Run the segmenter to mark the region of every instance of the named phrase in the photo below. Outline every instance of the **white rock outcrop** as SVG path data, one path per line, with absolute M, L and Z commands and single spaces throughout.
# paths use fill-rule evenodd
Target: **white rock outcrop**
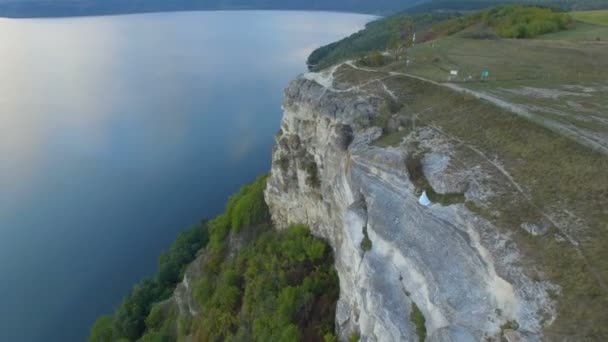
M 341 341 L 358 332 L 362 341 L 417 341 L 419 337 L 411 317 L 413 302 L 424 315 L 428 341 L 478 341 L 506 338 L 533 341 L 542 339 L 542 327 L 554 318 L 554 308 L 546 293 L 551 284 L 530 279 L 518 263 L 517 245 L 489 222 L 469 210 L 463 203 L 423 206 L 419 204 L 420 193 L 410 179 L 405 159 L 413 152 L 403 145 L 398 148 L 377 147 L 372 144 L 382 133 L 381 129 L 368 124 L 377 111 L 380 101 L 375 96 L 364 96 L 360 92 L 334 91 L 308 75 L 292 82 L 285 92 L 284 115 L 273 153 L 273 164 L 265 195 L 274 223 L 280 228 L 292 223 L 304 223 L 310 226 L 314 234 L 328 240 L 334 250 L 341 291 L 336 314 L 337 329 Z M 426 148 L 422 168 L 433 188 L 443 192 L 463 191 L 467 200 L 479 201 L 487 191 L 474 180 L 487 175 L 474 166 L 452 166 L 452 147 L 431 131 L 419 128 L 405 137 Z M 366 235 L 371 242 L 371 249 L 361 247 Z

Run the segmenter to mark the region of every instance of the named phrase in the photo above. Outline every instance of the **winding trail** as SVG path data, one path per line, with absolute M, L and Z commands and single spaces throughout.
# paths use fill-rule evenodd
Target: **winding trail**
M 549 129 L 557 133 L 602 153 L 608 156 L 608 141 L 584 134 L 579 129 L 572 125 L 562 123 L 546 118 L 542 118 L 536 115 L 523 106 L 509 102 L 492 95 L 483 92 L 470 89 L 454 83 L 434 81 L 423 77 L 407 73 L 390 71 L 389 76 L 400 76 L 425 82 L 438 86 L 448 88 L 454 91 L 461 92 L 472 96 L 478 99 L 487 101 L 498 107 L 520 116 Z M 347 65 L 357 70 L 368 72 L 381 73 L 387 73 L 386 71 L 380 71 L 357 66 L 350 60 L 339 65 Z M 383 86 L 388 90 L 387 86 Z

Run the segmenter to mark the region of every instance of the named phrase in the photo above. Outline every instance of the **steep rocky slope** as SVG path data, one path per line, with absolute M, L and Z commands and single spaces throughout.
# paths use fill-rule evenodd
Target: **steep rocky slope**
M 285 91 L 284 115 L 273 153 L 273 164 L 265 195 L 274 223 L 280 228 L 294 222 L 308 224 L 314 233 L 328 240 L 334 250 L 341 291 L 336 314 L 337 332 L 342 340 L 359 333 L 363 341 L 417 341 L 425 337 L 416 310 L 422 312 L 427 341 L 454 341 L 489 340 L 596 339 L 606 336 L 601 323 L 606 317 L 605 266 L 598 251 L 605 240 L 605 203 L 608 186 L 605 157 L 528 121 L 477 99 L 417 80 L 381 71 L 364 71 L 345 64 L 317 73 L 309 73 L 292 82 Z M 578 180 L 583 195 L 570 194 L 567 182 Z

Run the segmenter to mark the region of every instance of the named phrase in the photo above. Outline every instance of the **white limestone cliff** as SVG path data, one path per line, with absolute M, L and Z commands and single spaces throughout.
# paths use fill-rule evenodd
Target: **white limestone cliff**
M 291 223 L 307 223 L 315 235 L 326 238 L 333 247 L 341 291 L 337 309 L 336 324 L 340 339 L 345 340 L 354 333 L 359 333 L 362 341 L 417 341 L 419 337 L 411 317 L 413 302 L 424 315 L 428 341 L 452 341 L 511 340 L 533 341 L 542 339 L 542 328 L 555 318 L 555 309 L 545 290 L 558 289 L 555 285 L 526 276 L 519 261 L 521 257 L 516 244 L 491 223 L 467 208 L 464 202 L 447 204 L 435 203 L 425 206 L 419 203 L 420 194 L 405 163 L 420 149 L 425 150 L 420 162 L 425 177 L 434 190 L 443 193 L 463 193 L 467 202 L 478 203 L 492 191 L 479 180 L 493 176 L 481 166 L 457 163 L 458 156 L 453 144 L 429 128 L 414 128 L 399 147 L 379 147 L 371 143 L 382 134 L 382 130 L 369 124 L 382 102 L 378 97 L 338 87 L 330 74 L 331 70 L 320 74 L 307 74 L 292 82 L 285 92 L 284 115 L 273 153 L 273 164 L 265 195 L 274 222 L 280 229 Z M 371 248 L 363 247 L 362 240 L 371 240 Z

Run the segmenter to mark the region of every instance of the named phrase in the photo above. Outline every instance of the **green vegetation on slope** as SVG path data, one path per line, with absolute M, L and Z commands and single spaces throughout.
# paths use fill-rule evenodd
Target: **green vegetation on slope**
M 362 230 L 363 236 L 363 238 L 360 244 L 361 249 L 365 252 L 370 251 L 372 248 L 372 242 L 368 235 L 367 226 L 363 226 Z
M 306 226 L 294 225 L 284 231 L 277 232 L 264 228 L 259 235 L 240 249 L 237 254 L 231 257 L 222 257 L 219 263 L 208 268 L 207 272 L 194 285 L 195 297 L 200 307 L 200 317 L 185 330 L 185 334 L 194 336 L 195 340 L 214 341 L 281 341 L 322 340 L 324 335 L 333 333 L 335 306 L 339 291 L 330 248 L 323 242 L 311 236 Z
M 517 5 L 506 5 L 495 7 L 477 12 L 473 14 L 448 20 L 441 23 L 432 28 L 431 31 L 435 32 L 435 36 L 441 36 L 450 35 L 471 27 L 475 27 L 475 31 L 468 34 L 475 38 L 492 38 L 492 33 L 499 37 L 508 38 L 529 38 L 544 34 L 567 29 L 572 20 L 568 14 L 555 9 L 549 8 L 533 7 Z
M 569 15 L 556 9 L 515 5 L 506 5 L 492 8 L 464 16 L 454 13 L 439 13 L 410 15 L 403 13 L 377 20 L 368 24 L 365 29 L 337 42 L 319 48 L 312 52 L 307 62 L 311 70 L 319 70 L 345 60 L 362 58 L 376 51 L 387 50 L 396 38 L 411 39 L 402 35 L 403 26 L 407 23 L 413 23 L 413 30 L 416 34 L 416 43 L 429 41 L 470 29 L 469 35 L 474 38 L 529 38 L 552 32 L 566 30 L 573 21 Z
M 528 38 L 537 36 L 542 34 L 565 30 L 572 20 L 568 14 L 559 12 L 548 8 L 530 7 L 526 7 L 513 5 L 498 7 L 483 11 L 479 15 L 482 23 L 487 26 L 495 30 L 498 35 L 507 38 Z
M 102 316 L 97 320 L 92 328 L 89 341 L 111 341 L 123 338 L 130 340 L 135 340 L 141 336 L 145 329 L 145 319 L 148 315 L 152 304 L 168 298 L 172 293 L 177 283 L 181 279 L 186 266 L 195 258 L 197 251 L 207 244 L 208 238 L 206 223 L 202 222 L 179 234 L 177 238 L 168 251 L 161 254 L 157 273 L 154 277 L 146 279 L 134 287 L 130 294 L 126 297 L 117 309 L 113 316 Z
M 155 281 L 144 281 L 125 301 L 113 316 L 101 316 L 92 328 L 89 341 L 114 341 L 123 338 L 129 341 L 159 341 L 178 340 L 187 336 L 195 340 L 212 341 L 224 340 L 257 341 L 336 340 L 333 334 L 335 307 L 339 292 L 337 275 L 334 270 L 331 250 L 326 243 L 313 237 L 306 226 L 294 225 L 283 231 L 274 231 L 271 226 L 269 212 L 263 197 L 267 176 L 261 176 L 257 181 L 245 186 L 228 200 L 225 212 L 207 223 L 205 227 L 209 235 L 209 244 L 199 252 L 197 260 L 201 259 L 203 274 L 198 278 L 190 279 L 200 315 L 195 319 L 178 315 L 176 307 L 167 302 L 159 302 L 169 295 L 157 296 L 149 293 L 147 283 Z M 180 249 L 175 244 L 166 257 L 161 257 L 163 266 Z M 130 327 L 126 334 L 125 327 Z
M 266 186 L 267 174 L 258 178 L 256 181 L 241 188 L 237 194 L 230 196 L 224 213 L 213 220 L 211 224 L 212 230 L 211 240 L 214 246 L 218 243 L 214 238 L 214 230 L 218 228 L 223 231 L 229 228 L 237 232 L 242 228 L 255 225 L 266 222 L 269 222 L 270 216 L 268 209 L 265 203 L 263 193 Z
M 365 29 L 358 32 L 344 39 L 319 48 L 312 52 L 308 58 L 307 63 L 311 70 L 319 70 L 341 61 L 349 59 L 354 59 L 362 57 L 375 50 L 385 50 L 389 47 L 389 43 L 398 35 L 400 30 L 405 23 L 413 21 L 416 30 L 422 30 L 434 24 L 455 16 L 456 14 L 438 13 L 436 14 L 425 14 L 410 16 L 406 14 L 400 14 L 377 20 L 367 24 Z
M 425 323 L 426 321 L 424 316 L 416 304 L 413 301 L 411 307 L 410 319 L 415 326 L 418 339 L 421 342 L 425 341 L 427 333 Z
M 146 279 L 136 286 L 132 291 L 123 301 L 114 314 L 110 332 L 108 332 L 107 316 L 102 316 L 95 324 L 91 332 L 90 341 L 107 341 L 96 336 L 110 336 L 114 339 L 125 338 L 129 340 L 136 340 L 142 335 L 146 328 L 145 320 L 150 311 L 152 304 L 169 298 L 173 292 L 177 283 L 182 279 L 184 270 L 188 264 L 194 260 L 198 251 L 210 242 L 213 248 L 221 250 L 224 245 L 224 239 L 230 229 L 238 230 L 245 225 L 251 225 L 269 221 L 268 211 L 263 200 L 263 192 L 266 176 L 260 178 L 255 182 L 245 186 L 228 200 L 225 213 L 211 222 L 203 222 L 192 227 L 179 235 L 168 251 L 161 254 L 157 274 L 152 278 Z
M 113 320 L 112 316 L 108 315 L 103 315 L 98 318 L 92 327 L 90 335 L 88 340 L 92 342 L 97 342 L 110 341 L 114 340 L 113 333 L 112 324 L 113 326 Z

